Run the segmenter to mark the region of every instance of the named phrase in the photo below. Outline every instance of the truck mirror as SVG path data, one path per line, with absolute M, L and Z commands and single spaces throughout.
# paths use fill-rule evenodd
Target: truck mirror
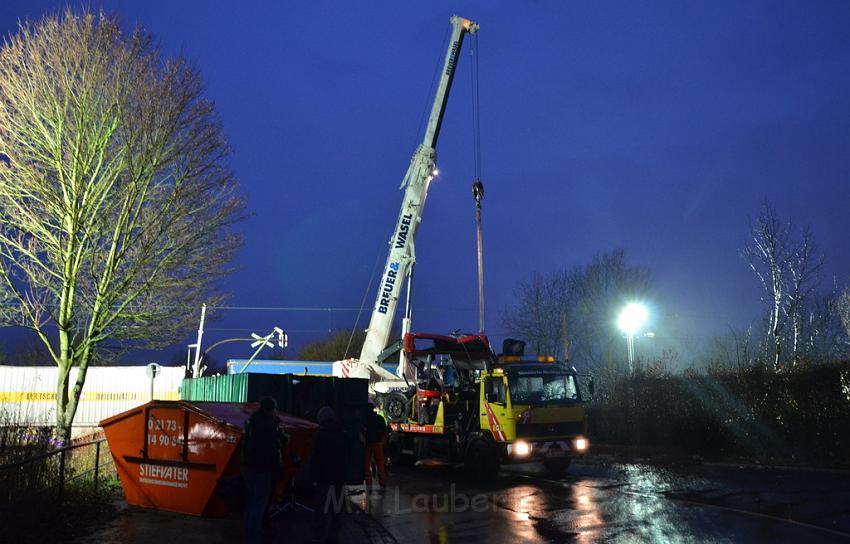
M 485 388 L 484 392 L 485 394 L 485 400 L 489 403 L 493 403 L 506 404 L 506 396 L 504 387 L 504 383 L 500 377 L 487 377 L 484 384 Z
M 588 383 L 588 389 L 591 396 L 593 396 L 595 391 L 595 386 L 593 378 L 591 377 Z

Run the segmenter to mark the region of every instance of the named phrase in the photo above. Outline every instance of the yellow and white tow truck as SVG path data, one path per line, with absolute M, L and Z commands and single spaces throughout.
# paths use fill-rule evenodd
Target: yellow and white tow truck
M 540 461 L 551 473 L 561 473 L 567 469 L 572 458 L 588 451 L 586 412 L 575 369 L 548 357 L 524 359 L 520 356 L 495 357 L 485 335 L 448 336 L 420 333 L 407 333 L 404 338 L 404 376 L 409 389 L 380 395 L 378 399 L 392 430 L 388 439 L 388 455 L 395 462 L 413 458 L 419 461 L 439 459 L 453 464 L 463 462 L 468 470 L 479 477 L 493 477 L 501 464 Z

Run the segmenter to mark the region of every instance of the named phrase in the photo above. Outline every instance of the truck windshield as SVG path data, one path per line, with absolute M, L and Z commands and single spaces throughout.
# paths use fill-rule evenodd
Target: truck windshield
M 508 378 L 511 397 L 513 404 L 549 404 L 575 401 L 579 400 L 577 383 L 573 375 L 554 372 L 519 372 L 508 373 Z

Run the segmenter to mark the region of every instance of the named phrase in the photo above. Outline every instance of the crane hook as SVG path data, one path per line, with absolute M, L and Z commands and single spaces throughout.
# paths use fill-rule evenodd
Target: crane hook
M 476 203 L 480 203 L 484 196 L 484 186 L 479 177 L 474 182 L 472 186 L 472 190 L 474 199 Z

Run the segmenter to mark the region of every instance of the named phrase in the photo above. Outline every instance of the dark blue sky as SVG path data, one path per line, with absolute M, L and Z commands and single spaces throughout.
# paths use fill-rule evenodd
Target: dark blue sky
M 183 53 L 198 64 L 234 148 L 232 163 L 256 215 L 242 227 L 247 241 L 229 285 L 233 306 L 359 308 L 376 261 L 382 266 L 401 198 L 398 186 L 418 139 L 419 120 L 431 99 L 430 83 L 452 12 L 480 22 L 480 85 L 488 319 L 488 331 L 499 342 L 504 331 L 499 314 L 512 300 L 514 286 L 532 272 L 587 263 L 598 252 L 624 246 L 634 262 L 654 269 L 660 299 L 676 324 L 680 352 L 693 348 L 704 338 L 759 318 L 759 290 L 737 250 L 747 243 L 748 222 L 767 198 L 783 216 L 811 226 L 827 259 L 826 272 L 844 284 L 850 274 L 850 256 L 847 251 L 850 152 L 850 2 L 541 2 L 215 2 L 103 1 L 104 7 L 156 34 L 166 54 Z M 462 57 L 437 151 L 441 175 L 432 185 L 417 244 L 415 329 L 440 331 L 477 328 L 473 209 L 470 187 L 473 177 L 469 56 Z M 294 348 L 332 328 L 349 328 L 357 312 L 231 311 L 207 331 L 210 341 L 279 325 L 289 331 Z M 17 18 L 33 18 L 63 3 L 7 0 L 0 4 L 0 32 L 14 31 Z M 375 285 L 366 295 L 365 327 L 374 297 Z M 223 349 L 218 355 L 243 356 L 245 351 Z

